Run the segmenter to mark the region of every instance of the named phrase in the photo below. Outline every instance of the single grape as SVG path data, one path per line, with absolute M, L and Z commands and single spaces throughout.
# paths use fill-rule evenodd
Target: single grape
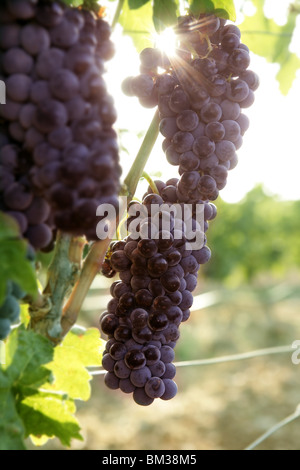
M 136 403 L 142 406 L 148 406 L 153 403 L 154 399 L 150 398 L 145 392 L 143 388 L 136 388 L 133 393 L 133 398 Z
M 165 386 L 163 380 L 157 377 L 151 377 L 147 382 L 145 386 L 145 391 L 147 395 L 151 398 L 160 398 L 165 392 Z

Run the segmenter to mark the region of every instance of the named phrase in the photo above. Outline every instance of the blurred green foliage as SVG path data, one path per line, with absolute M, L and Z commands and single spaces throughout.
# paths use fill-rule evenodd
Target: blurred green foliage
M 273 19 L 265 17 L 264 6 L 266 2 L 261 0 L 250 0 L 257 10 L 253 16 L 246 16 L 242 24 L 239 26 L 246 43 L 252 52 L 261 56 L 271 63 L 277 63 L 281 66 L 276 77 L 279 83 L 280 91 L 286 95 L 290 89 L 296 76 L 296 72 L 300 67 L 300 58 L 294 53 L 290 51 L 290 46 L 297 23 L 297 20 L 300 10 L 297 2 L 291 1 L 288 6 L 287 19 L 284 25 L 278 25 Z M 282 5 L 283 16 L 286 10 L 285 5 Z
M 204 267 L 205 275 L 214 279 L 236 283 L 253 280 L 260 274 L 269 273 L 276 278 L 282 276 L 292 270 L 300 268 L 300 201 L 281 201 L 276 197 L 265 194 L 261 186 L 256 186 L 240 203 L 230 204 L 218 199 L 218 217 L 211 223 L 208 233 L 208 244 L 212 250 L 212 260 Z

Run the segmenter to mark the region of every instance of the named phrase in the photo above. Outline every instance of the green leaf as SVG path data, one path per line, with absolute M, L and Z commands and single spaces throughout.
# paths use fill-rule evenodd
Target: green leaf
M 0 282 L 0 305 L 2 304 L 5 298 L 8 279 L 9 280 L 16 282 L 22 290 L 31 295 L 35 296 L 37 292 L 37 285 L 35 273 L 30 261 L 27 258 L 27 245 L 25 241 L 19 239 L 19 232 L 12 218 L 0 213 L 0 257 L 1 261 Z
M 144 5 L 146 3 L 150 1 L 151 0 L 128 0 L 128 4 L 130 9 L 137 9 Z
M 19 238 L 19 230 L 18 226 L 16 222 L 12 217 L 8 216 L 2 212 L 0 212 L 0 241 L 8 239 L 15 239 Z
M 48 366 L 55 378 L 54 383 L 45 386 L 46 390 L 57 391 L 62 390 L 72 398 L 87 401 L 90 397 L 90 384 L 91 376 L 86 369 L 86 367 L 93 366 L 101 366 L 102 352 L 104 348 L 103 342 L 99 337 L 99 331 L 96 329 L 89 329 L 79 335 L 69 332 L 62 344 L 55 348 L 54 359 L 52 363 Z
M 202 13 L 213 13 L 220 17 L 231 20 L 232 21 L 236 21 L 236 12 L 234 2 L 234 0 L 192 0 L 190 7 L 190 11 L 195 15 L 198 15 Z
M 177 0 L 154 0 L 153 9 L 153 20 L 155 27 L 156 31 L 159 33 L 167 27 L 176 25 L 177 21 L 178 12 L 179 8 Z
M 26 436 L 32 435 L 41 437 L 46 436 L 49 438 L 58 437 L 63 445 L 70 446 L 71 439 L 75 439 L 84 440 L 80 434 L 80 427 L 74 415 L 76 408 L 72 400 L 66 400 L 64 396 L 57 394 L 46 393 L 40 391 L 33 395 L 26 397 L 19 406 L 19 412 L 25 426 Z
M 51 378 L 51 371 L 43 366 L 53 360 L 53 347 L 48 340 L 32 331 L 26 331 L 19 327 L 12 332 L 8 339 L 6 347 L 6 357 L 5 374 L 10 380 L 12 384 L 20 389 L 24 388 L 36 388 L 42 385 Z
M 24 323 L 25 328 L 27 327 L 30 321 L 29 306 L 28 304 L 21 304 L 20 308 L 21 308 L 20 316 L 20 320 L 23 325 Z
M 128 35 L 131 37 L 138 52 L 147 47 L 153 47 L 153 38 L 155 35 L 155 30 L 152 19 L 153 11 L 152 5 L 150 1 L 146 3 L 141 7 L 139 9 L 135 10 L 130 9 L 128 2 L 128 0 L 125 0 L 121 15 L 120 14 L 119 21 L 122 26 L 124 34 Z
M 16 408 L 15 401 L 13 394 L 10 388 L 2 388 L 0 380 L 0 450 L 25 450 L 26 448 L 24 444 L 25 431 L 23 423 L 19 416 Z
M 286 95 L 291 87 L 296 75 L 296 73 L 300 66 L 300 60 L 297 55 L 289 51 L 289 47 L 296 23 L 297 15 L 291 12 L 289 13 L 287 23 L 281 27 L 271 19 L 265 17 L 263 9 L 263 3 L 259 0 L 253 0 L 253 3 L 256 7 L 256 13 L 252 16 L 245 19 L 243 23 L 239 26 L 241 30 L 243 38 L 252 52 L 264 57 L 268 61 L 272 63 L 278 63 L 280 66 L 280 70 L 277 76 L 279 83 L 281 92 Z
M 63 1 L 66 5 L 74 7 L 78 7 L 82 5 L 84 2 L 84 0 L 63 0 Z

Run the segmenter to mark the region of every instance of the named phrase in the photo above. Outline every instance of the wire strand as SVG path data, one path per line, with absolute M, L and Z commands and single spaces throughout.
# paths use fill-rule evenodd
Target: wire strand
M 268 431 L 263 434 L 246 448 L 245 450 L 248 451 L 253 450 L 259 445 L 263 442 L 269 437 L 286 425 L 289 424 L 296 419 L 300 417 L 300 407 L 298 407 L 296 411 L 296 412 L 291 415 L 290 415 L 278 423 L 271 427 Z
M 182 361 L 174 363 L 175 367 L 202 366 L 209 365 L 218 364 L 243 360 L 270 355 L 288 353 L 292 353 L 294 349 L 290 346 L 282 346 L 257 350 L 245 353 L 238 354 L 200 360 Z M 88 372 L 93 376 L 106 374 L 107 370 L 96 370 L 92 371 Z

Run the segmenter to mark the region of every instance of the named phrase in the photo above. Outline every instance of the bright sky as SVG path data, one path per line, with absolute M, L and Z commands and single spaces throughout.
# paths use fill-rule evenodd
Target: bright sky
M 252 107 L 244 111 L 250 118 L 250 127 L 245 135 L 243 146 L 238 150 L 239 164 L 229 175 L 227 187 L 222 191 L 222 198 L 229 202 L 237 202 L 258 183 L 262 182 L 266 190 L 272 194 L 277 194 L 283 199 L 300 199 L 300 185 L 299 181 L 300 157 L 299 134 L 300 72 L 287 97 L 280 93 L 278 83 L 275 78 L 278 68 L 277 64 L 269 64 L 262 58 L 252 54 L 250 68 L 259 74 L 261 83 L 259 89 L 255 92 L 256 100 Z M 122 142 L 131 154 L 121 152 L 121 163 L 126 175 L 132 163 L 141 144 L 141 140 L 137 137 L 137 133 L 144 133 L 150 124 L 154 111 L 142 108 L 139 104 L 137 99 L 124 96 L 120 88 L 121 81 L 129 75 L 139 74 L 139 66 L 138 55 L 129 37 L 122 35 L 121 28 L 116 27 L 113 39 L 117 48 L 116 56 L 109 64 L 107 78 L 109 90 L 114 96 L 118 114 L 117 126 L 121 129 L 127 129 L 131 132 L 123 133 Z M 177 176 L 177 168 L 169 165 L 166 160 L 161 147 L 162 137 L 157 142 L 145 170 L 151 175 L 160 172 L 164 180 Z M 266 13 L 278 22 L 284 22 L 285 14 L 289 0 L 268 0 L 266 6 Z M 300 55 L 300 34 L 298 30 L 298 40 L 293 40 L 293 48 Z M 142 196 L 146 185 L 141 184 L 137 195 Z M 236 0 L 237 10 L 240 3 L 246 3 L 242 0 Z

